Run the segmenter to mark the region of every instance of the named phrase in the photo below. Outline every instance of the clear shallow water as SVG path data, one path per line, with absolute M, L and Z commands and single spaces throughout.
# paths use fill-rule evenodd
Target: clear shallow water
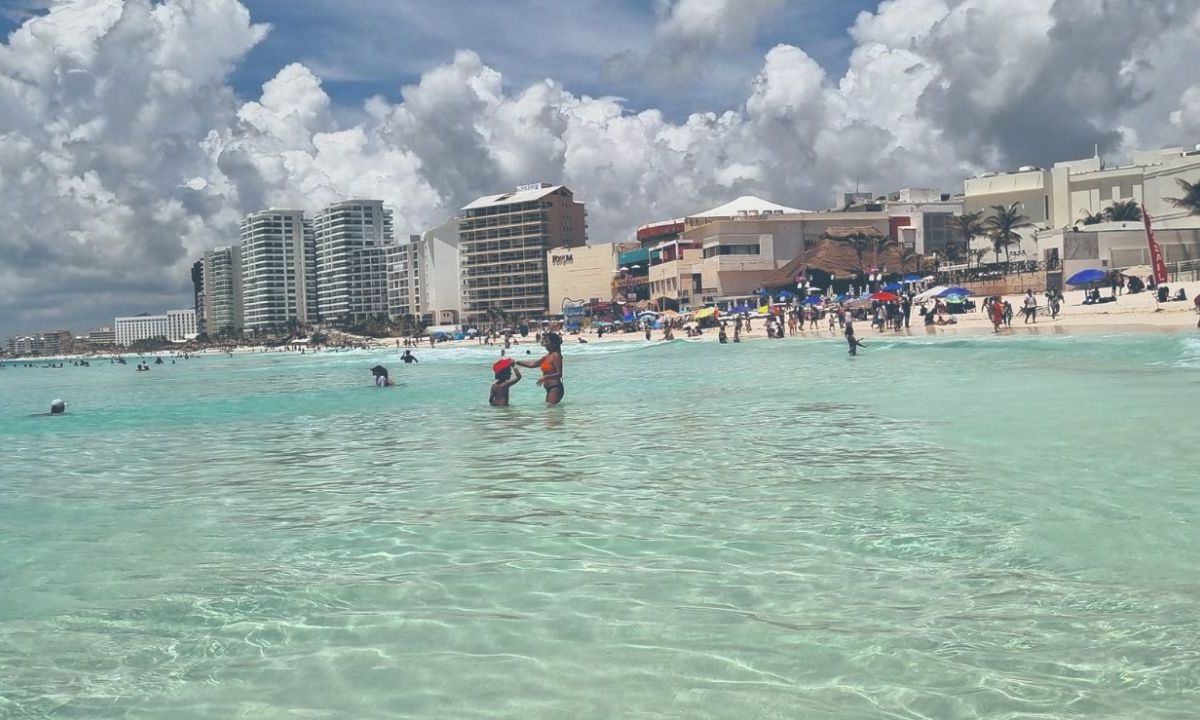
M 531 376 L 514 388 L 511 409 L 486 407 L 491 350 L 418 352 L 422 364 L 405 367 L 390 353 L 205 357 L 139 374 L 130 366 L 0 370 L 0 717 L 282 717 L 756 718 L 1186 717 L 1200 707 L 1200 449 L 1200 340 L 1186 336 L 1063 336 L 869 342 L 861 357 L 850 361 L 840 341 L 568 347 L 565 405 L 547 409 Z M 401 386 L 372 388 L 368 368 L 382 359 Z M 71 402 L 67 417 L 35 417 L 55 396 Z

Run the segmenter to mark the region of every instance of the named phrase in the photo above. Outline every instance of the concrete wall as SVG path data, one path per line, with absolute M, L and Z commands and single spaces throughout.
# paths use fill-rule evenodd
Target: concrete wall
M 448 324 L 455 324 L 461 311 L 461 266 L 459 256 L 459 221 L 455 219 L 422 233 L 421 240 L 424 246 L 422 276 L 423 293 L 422 308 L 425 313 L 439 316 L 428 318 L 437 323 L 443 311 L 454 312 L 455 320 Z
M 555 248 L 547 252 L 547 266 L 549 289 L 549 312 L 553 315 L 559 315 L 564 301 L 576 301 L 589 302 L 593 300 L 604 302 L 612 300 L 614 272 L 618 267 L 617 261 L 618 253 L 639 248 L 637 244 L 625 243 L 605 243 L 565 248 Z

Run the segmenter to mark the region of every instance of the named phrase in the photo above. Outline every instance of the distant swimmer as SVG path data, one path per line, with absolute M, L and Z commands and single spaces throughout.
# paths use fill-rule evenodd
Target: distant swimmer
M 412 355 L 410 350 L 405 350 L 400 359 L 404 361 L 406 364 L 417 363 L 419 364 L 419 360 L 414 356 Z
M 149 371 L 150 369 L 149 365 L 140 362 L 137 366 L 137 371 Z
M 394 380 L 390 378 L 387 368 L 378 365 L 370 369 L 374 378 L 374 382 L 377 387 L 385 387 L 395 385 Z
M 546 403 L 556 405 L 564 398 L 565 388 L 562 381 L 563 375 L 563 359 L 561 351 L 562 341 L 560 335 L 554 332 L 548 332 L 543 334 L 541 341 L 547 352 L 540 360 L 520 361 L 518 365 L 528 368 L 540 368 L 543 374 L 537 383 L 546 390 Z
M 61 399 L 54 399 L 51 404 L 50 409 L 50 414 L 52 415 L 65 414 L 66 405 L 65 401 Z
M 509 389 L 523 378 L 515 362 L 510 358 L 502 358 L 493 365 L 493 369 L 495 381 L 490 387 L 489 405 L 498 407 L 509 406 Z

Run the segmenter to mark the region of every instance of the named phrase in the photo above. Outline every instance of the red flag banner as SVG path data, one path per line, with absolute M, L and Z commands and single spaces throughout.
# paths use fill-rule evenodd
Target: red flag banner
M 1149 213 L 1143 208 L 1143 219 L 1155 282 L 1159 284 L 1165 283 L 1168 281 L 1166 268 L 1164 258 L 1151 225 L 1152 219 Z

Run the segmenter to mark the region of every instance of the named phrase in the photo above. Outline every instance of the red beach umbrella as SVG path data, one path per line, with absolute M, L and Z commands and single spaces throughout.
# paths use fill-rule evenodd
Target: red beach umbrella
M 899 296 L 891 292 L 882 291 L 874 293 L 869 296 L 871 300 L 874 300 L 886 302 L 895 301 L 899 300 Z

